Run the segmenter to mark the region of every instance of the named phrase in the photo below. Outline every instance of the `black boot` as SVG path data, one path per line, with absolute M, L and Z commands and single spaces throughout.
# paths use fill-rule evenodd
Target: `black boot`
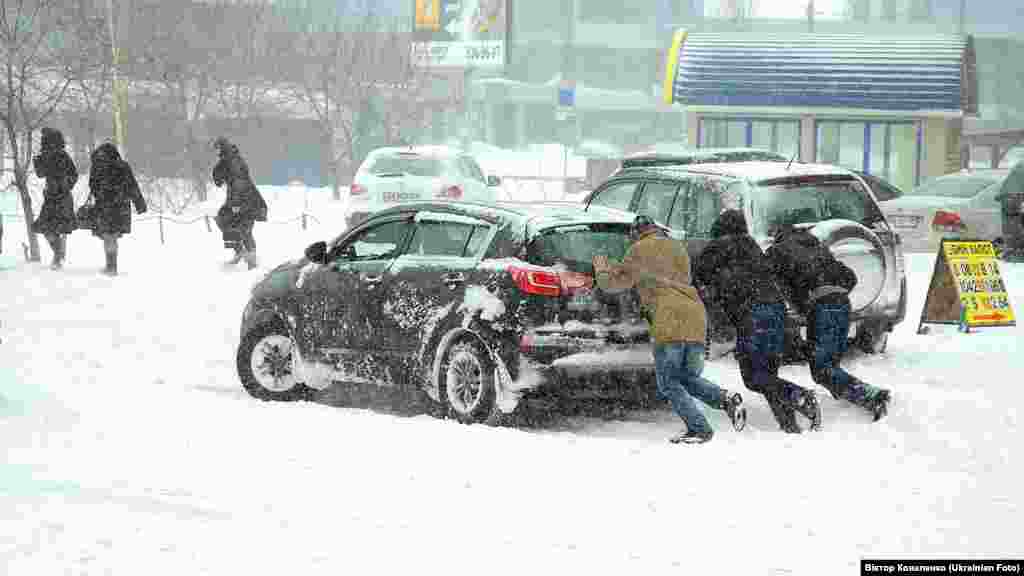
M 787 433 L 800 434 L 802 430 L 796 420 L 794 408 L 782 400 L 780 396 L 776 394 L 768 393 L 765 397 L 774 416 L 781 429 Z
M 746 408 L 742 406 L 743 399 L 739 393 L 732 393 L 723 389 L 722 392 L 722 399 L 720 409 L 726 411 L 735 430 L 740 432 L 746 426 L 747 414 Z
M 801 389 L 794 405 L 794 409 L 811 421 L 810 430 L 818 430 L 821 428 L 822 416 L 820 406 L 813 391 Z
M 50 266 L 51 270 L 59 270 L 62 266 L 62 260 L 61 237 L 58 235 L 47 235 L 46 238 L 51 249 L 52 253 L 52 258 Z

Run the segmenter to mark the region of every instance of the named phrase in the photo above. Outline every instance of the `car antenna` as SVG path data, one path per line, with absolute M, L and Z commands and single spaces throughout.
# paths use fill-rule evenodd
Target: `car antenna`
M 787 172 L 789 170 L 791 165 L 799 152 L 799 150 L 797 150 L 791 158 L 786 168 Z

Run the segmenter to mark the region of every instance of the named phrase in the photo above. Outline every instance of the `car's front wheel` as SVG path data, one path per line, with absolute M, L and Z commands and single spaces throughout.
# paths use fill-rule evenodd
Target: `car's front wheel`
M 496 397 L 494 370 L 489 357 L 480 343 L 470 340 L 463 340 L 451 346 L 446 352 L 440 375 L 441 400 L 452 417 L 463 423 L 478 423 L 486 421 L 491 415 L 495 407 Z
M 237 355 L 237 370 L 243 386 L 250 395 L 261 400 L 276 401 L 295 401 L 310 398 L 311 389 L 307 387 L 298 379 L 296 343 L 285 326 L 278 321 L 258 325 L 246 334 L 239 347 Z

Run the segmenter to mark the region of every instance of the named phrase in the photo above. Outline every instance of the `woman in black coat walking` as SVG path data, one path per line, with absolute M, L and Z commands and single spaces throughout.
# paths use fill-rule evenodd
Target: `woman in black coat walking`
M 236 146 L 223 137 L 218 137 L 212 145 L 218 151 L 219 159 L 212 172 L 213 179 L 216 186 L 226 185 L 226 198 L 216 217 L 216 222 L 221 230 L 225 247 L 232 248 L 235 252 L 235 257 L 227 264 L 236 264 L 244 257 L 249 269 L 255 268 L 258 264 L 255 253 L 255 241 L 253 235 L 254 222 L 267 220 L 267 205 L 252 181 L 247 164 L 241 156 Z
M 106 263 L 104 273 L 112 276 L 117 274 L 118 239 L 121 235 L 131 233 L 131 209 L 133 205 L 137 214 L 146 213 L 147 207 L 131 168 L 120 156 L 115 145 L 111 143 L 104 143 L 94 151 L 91 157 L 91 164 L 89 184 L 90 190 L 90 199 L 93 204 L 91 211 L 93 222 L 92 233 L 103 240 Z
M 66 236 L 76 229 L 76 222 L 72 190 L 78 179 L 78 174 L 73 161 L 65 150 L 65 143 L 62 133 L 55 129 L 44 127 L 41 131 L 40 153 L 32 159 L 36 176 L 45 180 L 44 199 L 39 215 L 32 228 L 35 233 L 43 234 L 50 246 L 53 254 L 51 268 L 56 270 L 61 268 L 66 255 Z

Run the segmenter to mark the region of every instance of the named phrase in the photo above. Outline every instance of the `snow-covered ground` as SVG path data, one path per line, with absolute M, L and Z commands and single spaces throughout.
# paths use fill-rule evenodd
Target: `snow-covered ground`
M 66 269 L 58 273 L 20 259 L 0 278 L 0 574 L 506 574 L 853 574 L 861 557 L 1023 557 L 1021 473 L 1022 327 L 994 328 L 967 335 L 938 326 L 930 336 L 914 334 L 935 256 L 917 253 L 908 258 L 910 301 L 908 320 L 893 333 L 887 354 L 849 361 L 853 373 L 895 392 L 889 417 L 878 423 L 816 388 L 824 411 L 824 431 L 795 437 L 779 433 L 764 402 L 746 394 L 751 419 L 746 431 L 734 432 L 720 413 L 708 412 L 717 436 L 706 446 L 670 445 L 665 439 L 681 425 L 669 411 L 634 414 L 623 420 L 574 419 L 535 429 L 499 429 L 311 403 L 273 404 L 246 396 L 234 372 L 237 330 L 249 289 L 265 269 L 342 230 L 344 203 L 329 202 L 322 190 L 311 201 L 321 220 L 303 231 L 297 222 L 257 225 L 256 236 L 264 264 L 260 270 L 222 269 L 227 254 L 203 222 L 165 224 L 165 244 L 160 244 L 157 220 L 138 220 L 122 244 L 121 277 L 101 276 L 101 242 L 83 231 L 70 236 Z M 307 205 L 304 191 L 261 187 L 271 203 L 271 221 L 289 219 Z M 727 387 L 742 390 L 738 369 L 730 359 L 709 363 L 705 376 Z M 1024 308 L 1024 265 L 1001 264 L 1016 312 Z M 24 223 L 7 221 L 3 252 L 20 254 Z M 808 371 L 789 366 L 783 375 L 810 387 Z

